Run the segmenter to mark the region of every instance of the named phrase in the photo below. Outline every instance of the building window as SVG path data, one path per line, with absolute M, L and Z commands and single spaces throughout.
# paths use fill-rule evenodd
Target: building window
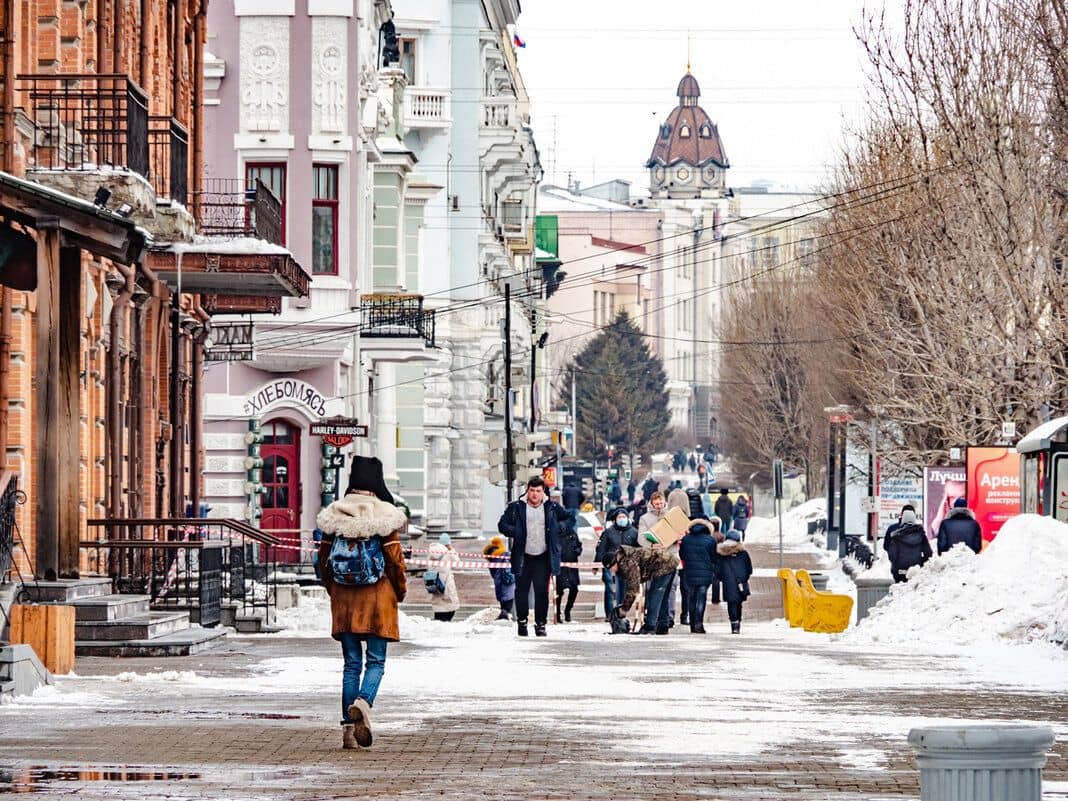
M 281 237 L 283 246 L 286 241 L 286 172 L 287 168 L 285 163 L 249 163 L 245 164 L 245 171 L 246 189 L 255 190 L 257 179 L 274 193 L 281 203 Z
M 814 262 L 814 242 L 812 238 L 803 238 L 798 242 L 799 250 L 799 263 L 801 268 L 807 270 L 812 269 Z
M 523 205 L 522 200 L 509 199 L 502 202 L 501 206 L 503 227 L 507 230 L 514 231 L 521 231 L 523 227 Z
M 680 138 L 690 138 L 691 132 L 689 126 L 683 123 L 679 130 L 679 134 Z
M 336 275 L 338 271 L 337 255 L 338 251 L 338 167 L 334 165 L 313 165 L 312 254 L 312 275 Z
M 711 138 L 711 130 L 709 124 L 703 124 L 700 130 L 700 134 L 701 138 Z
M 418 83 L 416 79 L 416 69 L 417 65 L 416 61 L 417 41 L 415 38 L 402 38 L 399 40 L 400 58 L 400 66 L 406 76 L 409 85 L 415 85 Z
M 762 267 L 766 269 L 774 268 L 778 263 L 778 239 L 774 236 L 764 236 L 761 241 L 761 251 L 760 255 Z
M 608 318 L 608 322 L 611 322 L 615 320 L 615 298 L 614 294 L 609 294 L 608 297 L 609 303 Z
M 662 139 L 669 139 L 671 134 L 672 129 L 670 124 L 665 123 L 661 125 L 660 131 L 660 135 Z

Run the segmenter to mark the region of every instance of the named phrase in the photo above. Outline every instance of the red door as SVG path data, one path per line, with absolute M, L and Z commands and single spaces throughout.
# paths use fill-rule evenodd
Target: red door
M 300 506 L 300 429 L 282 420 L 268 422 L 264 427 L 264 441 L 261 447 L 261 455 L 263 459 L 262 483 L 266 490 L 262 502 L 261 528 L 275 532 L 285 547 L 279 547 L 274 555 L 279 563 L 297 563 L 301 561 Z

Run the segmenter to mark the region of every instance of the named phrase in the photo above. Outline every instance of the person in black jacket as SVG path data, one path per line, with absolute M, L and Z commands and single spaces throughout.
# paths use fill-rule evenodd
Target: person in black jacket
M 555 610 L 555 622 L 559 624 L 564 621 L 571 622 L 571 613 L 575 603 L 580 583 L 580 578 L 578 568 L 562 566 L 556 581 Z M 579 560 L 582 550 L 582 544 L 572 519 L 569 514 L 567 519 L 562 522 L 560 534 L 561 538 L 561 563 L 573 563 Z M 568 597 L 561 618 L 561 603 L 566 590 Z M 555 490 L 553 496 L 555 501 Z
M 915 513 L 916 509 L 912 504 L 905 504 L 902 508 L 897 521 L 889 526 L 885 534 L 885 542 L 889 542 L 889 538 L 902 526 L 901 518 L 905 512 L 910 511 Z
M 545 636 L 549 605 L 549 579 L 559 574 L 561 558 L 560 528 L 563 520 L 569 514 L 556 504 L 546 499 L 544 480 L 536 475 L 527 482 L 526 498 L 508 504 L 498 523 L 498 531 L 511 541 L 511 560 L 516 582 L 515 604 L 519 636 L 528 636 L 529 592 L 533 586 L 535 602 L 535 636 Z
M 954 503 L 951 513 L 941 524 L 937 533 L 937 546 L 939 555 L 943 554 L 959 543 L 963 543 L 977 554 L 981 551 L 982 541 L 981 527 L 968 507 L 966 498 L 958 498 Z
M 625 508 L 617 507 L 606 516 L 606 524 L 596 548 L 595 555 L 596 562 L 603 563 L 623 545 L 637 547 L 639 543 L 637 530 L 631 523 Z M 620 602 L 626 589 L 621 579 L 605 569 L 602 573 L 602 580 L 605 586 L 604 593 L 604 606 L 606 619 L 609 614 Z
M 577 514 L 586 499 L 582 490 L 571 481 L 566 484 L 562 491 L 562 503 L 564 508 Z
M 726 602 L 732 634 L 739 634 L 742 616 L 742 605 L 749 596 L 749 580 L 753 571 L 750 555 L 745 550 L 741 540 L 741 533 L 735 530 L 726 531 L 724 541 L 717 545 L 717 556 L 716 571 L 723 586 L 723 597 Z
M 933 554 L 925 529 L 917 521 L 916 512 L 907 509 L 901 516 L 901 524 L 892 534 L 888 534 L 885 541 L 885 548 L 891 564 L 891 571 L 895 582 L 899 583 L 907 581 L 906 575 L 909 568 L 918 565 L 922 566 Z
M 688 590 L 688 599 L 689 607 L 687 611 L 691 633 L 705 634 L 704 621 L 708 589 L 715 579 L 717 560 L 716 552 L 717 536 L 720 540 L 718 521 L 696 520 L 691 522 L 690 528 L 680 542 L 679 554 L 683 567 L 683 579 Z
M 720 489 L 720 494 L 715 503 L 713 513 L 721 520 L 721 530 L 725 531 L 730 529 L 734 505 L 729 496 L 726 488 Z

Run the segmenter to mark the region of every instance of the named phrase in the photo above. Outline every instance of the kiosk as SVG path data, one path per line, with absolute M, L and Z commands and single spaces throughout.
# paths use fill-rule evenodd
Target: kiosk
M 1051 420 L 1038 426 L 1017 443 L 1016 448 L 1020 456 L 1021 513 L 1050 516 L 1063 522 L 1068 522 L 1068 416 Z

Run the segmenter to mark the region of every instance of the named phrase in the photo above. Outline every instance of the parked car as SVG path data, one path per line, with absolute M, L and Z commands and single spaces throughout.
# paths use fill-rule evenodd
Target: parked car
M 599 539 L 604 528 L 603 524 L 596 512 L 579 512 L 577 532 L 581 541 L 588 542 L 595 542 Z

